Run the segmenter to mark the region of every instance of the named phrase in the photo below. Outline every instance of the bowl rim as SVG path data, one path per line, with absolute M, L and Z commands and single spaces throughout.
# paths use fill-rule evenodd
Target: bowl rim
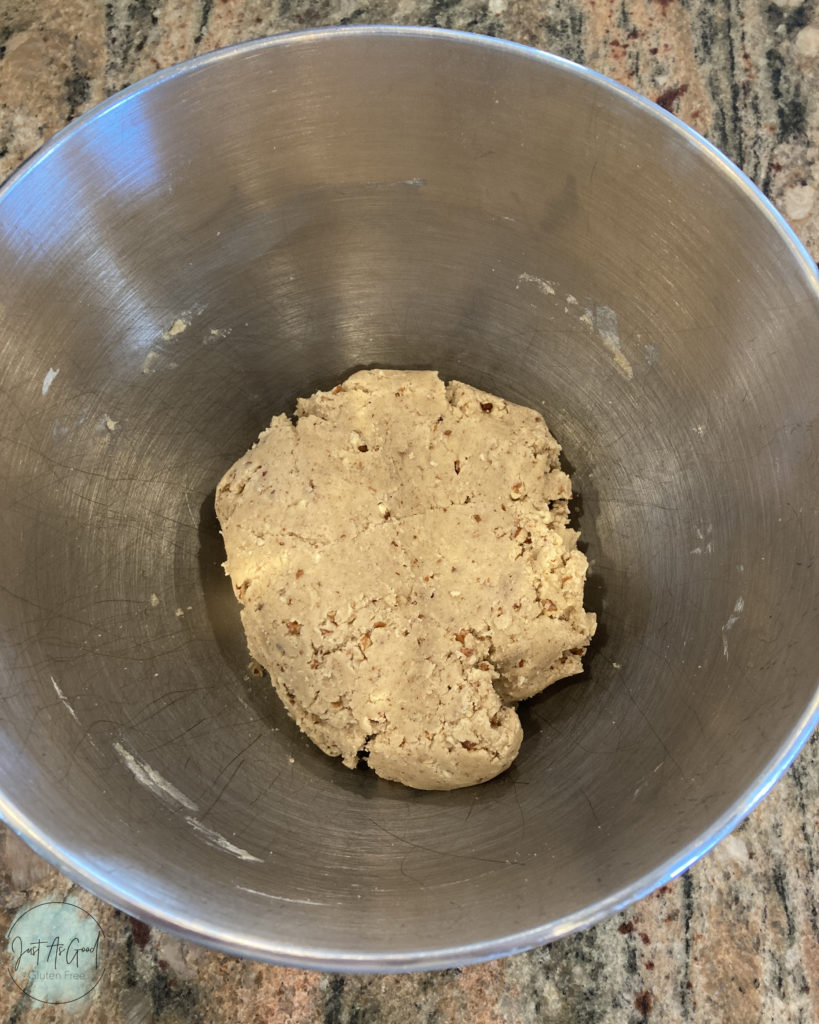
M 177 916 L 150 905 L 133 892 L 118 871 L 103 872 L 77 854 L 58 845 L 4 793 L 0 792 L 0 818 L 26 843 L 61 872 L 104 901 L 154 926 L 218 951 L 259 961 L 303 969 L 357 973 L 388 973 L 449 968 L 520 953 L 590 927 L 672 881 L 713 848 L 745 819 L 786 771 L 819 723 L 819 685 L 788 736 L 753 783 L 703 832 L 672 857 L 605 898 L 551 922 L 497 938 L 434 949 L 374 955 L 281 943 L 272 935 L 266 941 L 250 940 L 238 931 L 212 927 L 202 915 Z M 406 37 L 503 52 L 583 78 L 661 122 L 683 138 L 735 186 L 780 235 L 796 265 L 802 268 L 808 285 L 812 285 L 819 307 L 819 272 L 808 251 L 781 214 L 750 179 L 730 159 L 689 125 L 636 91 L 578 63 L 534 47 L 480 34 L 434 27 L 375 24 L 325 27 L 276 34 L 223 47 L 159 70 L 107 98 L 69 123 L 22 163 L 0 185 L 0 202 L 25 177 L 75 134 L 116 107 L 179 76 L 188 75 L 235 56 L 342 37 Z

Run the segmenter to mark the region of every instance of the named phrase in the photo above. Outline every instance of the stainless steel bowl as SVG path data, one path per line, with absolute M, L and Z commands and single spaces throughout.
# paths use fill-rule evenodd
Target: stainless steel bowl
M 29 162 L 0 191 L 0 518 L 1 814 L 36 850 L 103 898 L 153 923 L 230 952 L 308 967 L 375 970 L 455 964 L 532 947 L 595 921 L 679 873 L 745 816 L 785 768 L 817 720 L 817 448 L 819 287 L 814 267 L 782 220 L 743 176 L 701 138 L 646 100 L 591 72 L 528 48 L 424 28 L 317 31 L 233 47 L 151 77 L 78 120 Z M 213 512 L 214 484 L 274 414 L 361 366 L 429 367 L 541 410 L 561 442 L 578 491 L 577 517 L 592 565 L 587 597 L 601 624 L 584 679 L 553 688 L 522 711 L 527 736 L 517 765 L 489 785 L 451 793 L 416 793 L 330 761 L 295 731 L 265 682 L 252 677 Z

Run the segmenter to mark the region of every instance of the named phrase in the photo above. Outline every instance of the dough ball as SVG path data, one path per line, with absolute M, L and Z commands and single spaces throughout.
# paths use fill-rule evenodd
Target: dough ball
M 227 550 L 226 568 L 240 602 L 250 654 L 267 669 L 280 698 L 299 726 L 320 748 L 353 769 L 364 759 L 380 776 L 422 789 L 452 789 L 486 781 L 509 767 L 523 739 L 515 703 L 582 669 L 581 658 L 595 628 L 595 617 L 582 609 L 587 559 L 576 547 L 577 533 L 568 527 L 569 478 L 559 468 L 559 447 L 538 413 L 455 381 L 445 386 L 435 372 L 371 370 L 355 373 L 341 385 L 298 402 L 295 422 L 278 415 L 252 448 L 226 474 L 217 488 L 216 507 Z

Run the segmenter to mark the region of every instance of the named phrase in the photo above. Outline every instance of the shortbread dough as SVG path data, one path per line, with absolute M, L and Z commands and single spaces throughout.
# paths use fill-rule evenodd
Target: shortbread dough
M 559 468 L 559 447 L 538 413 L 455 381 L 445 386 L 434 371 L 365 370 L 332 389 L 298 401 L 296 421 L 277 415 L 250 451 L 233 465 L 217 487 L 216 505 L 227 552 L 226 568 L 240 602 L 250 654 L 267 670 L 284 705 L 303 731 L 323 750 L 352 769 L 365 760 L 379 776 L 421 789 L 452 789 L 486 781 L 509 767 L 523 739 L 515 703 L 582 669 L 581 658 L 595 628 L 595 616 L 582 609 L 587 559 L 576 547 L 578 534 L 567 526 L 570 479 Z

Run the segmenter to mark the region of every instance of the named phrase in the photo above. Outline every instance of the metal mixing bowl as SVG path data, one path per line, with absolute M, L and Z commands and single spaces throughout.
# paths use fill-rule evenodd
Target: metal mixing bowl
M 518 46 L 453 33 L 391 28 L 312 32 L 234 47 L 153 76 L 82 117 L 25 165 L 0 191 L 0 521 L 2 525 L 0 616 L 2 815 L 36 850 L 101 897 L 155 924 L 231 952 L 316 968 L 377 969 L 449 965 L 532 947 L 595 921 L 679 873 L 740 821 L 784 769 L 817 721 L 817 434 L 819 289 L 814 267 L 782 220 L 743 176 L 701 138 L 646 100 L 583 68 Z M 252 677 L 213 510 L 214 484 L 272 416 L 362 366 L 428 367 L 541 410 L 561 443 L 579 495 L 576 516 L 592 566 L 586 594 L 601 623 L 584 678 L 557 686 L 522 709 L 526 738 L 516 766 L 489 785 L 450 793 L 411 791 L 327 759 L 294 729 L 265 681 Z

